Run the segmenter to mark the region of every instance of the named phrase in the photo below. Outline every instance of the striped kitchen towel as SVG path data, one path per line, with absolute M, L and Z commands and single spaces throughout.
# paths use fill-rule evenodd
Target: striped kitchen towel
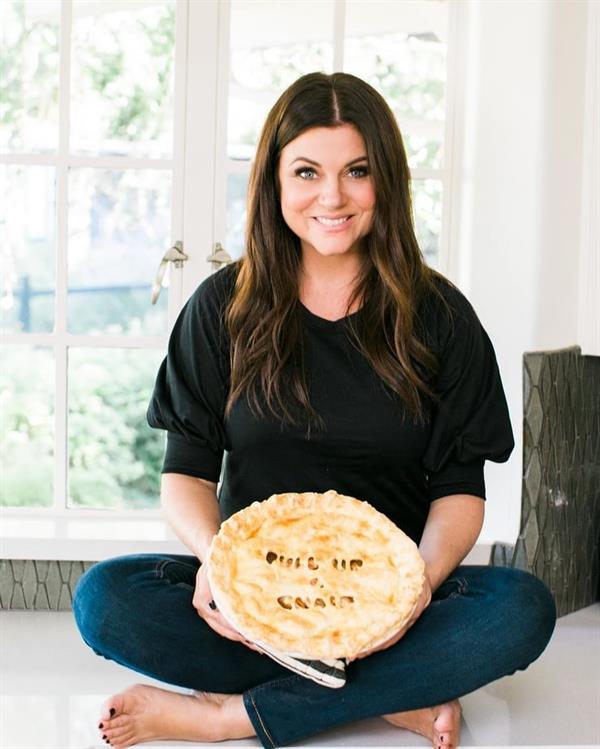
M 299 675 L 312 680 L 320 685 L 332 688 L 342 688 L 346 682 L 345 668 L 347 664 L 346 659 L 312 660 L 295 657 L 274 649 L 261 643 L 256 643 L 265 654 L 281 665 Z

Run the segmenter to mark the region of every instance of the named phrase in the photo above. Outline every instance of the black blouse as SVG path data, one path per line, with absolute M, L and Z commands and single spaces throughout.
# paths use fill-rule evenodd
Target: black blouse
M 327 424 L 325 430 L 312 431 L 308 440 L 304 428 L 283 425 L 271 415 L 256 418 L 243 398 L 238 399 L 228 419 L 223 418 L 229 380 L 229 344 L 223 323 L 224 312 L 233 290 L 236 268 L 231 265 L 206 278 L 183 308 L 170 337 L 168 353 L 159 370 L 148 412 L 149 425 L 168 431 L 163 472 L 185 474 L 220 483 L 218 495 L 223 519 L 256 500 L 267 499 L 272 493 L 334 490 L 368 501 L 418 542 L 423 530 L 431 500 L 460 492 L 485 498 L 483 468 L 485 459 L 506 462 L 514 445 L 508 411 L 493 347 L 467 299 L 451 285 L 441 287 L 452 313 L 452 324 L 442 303 L 432 295 L 418 316 L 428 346 L 439 358 L 441 368 L 433 384 L 440 401 L 429 410 L 425 425 L 418 426 L 405 416 L 403 404 L 380 379 L 347 336 L 347 321 L 362 311 L 337 321 L 328 321 L 301 307 L 304 331 L 305 368 L 311 403 Z

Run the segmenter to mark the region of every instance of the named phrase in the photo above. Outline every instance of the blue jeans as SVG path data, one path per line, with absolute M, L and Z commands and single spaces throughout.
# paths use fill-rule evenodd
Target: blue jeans
M 432 602 L 398 644 L 348 665 L 346 686 L 338 690 L 320 686 L 281 667 L 271 659 L 214 633 L 191 605 L 199 561 L 193 556 L 144 554 L 118 557 L 94 565 L 79 580 L 73 600 L 74 615 L 83 640 L 98 654 L 155 679 L 189 689 L 225 693 L 241 693 L 252 724 L 265 747 L 283 746 L 342 724 L 388 713 L 417 709 L 450 701 L 529 665 L 544 651 L 553 631 L 556 615 L 553 597 L 543 582 L 526 572 L 505 568 L 461 565 L 434 593 Z

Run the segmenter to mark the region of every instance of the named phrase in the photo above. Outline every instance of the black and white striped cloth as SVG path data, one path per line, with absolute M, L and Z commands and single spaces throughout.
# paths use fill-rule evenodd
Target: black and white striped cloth
M 342 688 L 346 682 L 346 676 L 345 671 L 346 663 L 345 659 L 315 660 L 308 660 L 295 657 L 274 649 L 261 643 L 257 643 L 263 652 L 279 664 L 299 675 L 312 680 L 320 685 L 332 688 Z
M 284 653 L 261 642 L 256 642 L 247 640 L 256 645 L 267 655 L 282 666 L 299 675 L 312 680 L 320 685 L 332 688 L 342 688 L 346 682 L 345 668 L 347 664 L 346 659 L 336 659 L 320 660 L 304 659 Z M 224 610 L 225 607 L 220 607 L 212 600 L 211 610 L 218 609 L 229 624 L 236 630 L 236 624 L 230 620 Z

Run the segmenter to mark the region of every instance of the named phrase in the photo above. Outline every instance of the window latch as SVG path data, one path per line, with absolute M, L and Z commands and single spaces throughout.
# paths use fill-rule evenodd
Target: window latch
M 226 265 L 232 262 L 232 259 L 225 249 L 222 246 L 219 242 L 214 244 L 213 253 L 207 257 L 207 261 L 213 263 L 213 269 L 216 270 L 221 266 Z
M 183 243 L 177 240 L 173 245 L 164 255 L 160 262 L 152 288 L 151 295 L 151 304 L 156 304 L 162 288 L 166 285 L 164 282 L 167 269 L 169 263 L 173 263 L 176 268 L 181 268 L 188 257 L 183 250 Z

